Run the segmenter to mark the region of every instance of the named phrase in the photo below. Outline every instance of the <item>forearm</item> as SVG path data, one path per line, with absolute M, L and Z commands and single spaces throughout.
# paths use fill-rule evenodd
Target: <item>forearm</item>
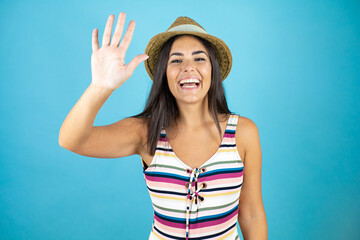
M 67 116 L 62 125 L 59 134 L 59 144 L 63 147 L 69 149 L 73 149 L 77 147 L 89 137 L 94 122 L 97 114 L 100 109 L 111 94 L 112 94 L 113 90 L 101 88 L 96 87 L 91 84 L 90 85 L 75 105 Z
M 265 215 L 260 215 L 258 216 L 245 219 L 246 218 L 240 218 L 238 219 L 239 223 L 243 236 L 244 240 L 267 240 L 268 238 L 267 224 L 266 215 L 264 214 Z

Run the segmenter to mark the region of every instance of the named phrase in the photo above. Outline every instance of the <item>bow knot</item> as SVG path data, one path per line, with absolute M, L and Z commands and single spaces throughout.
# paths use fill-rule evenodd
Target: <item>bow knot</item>
M 200 173 L 205 171 L 200 170 L 197 168 L 193 169 L 195 170 L 185 170 L 189 173 L 191 173 L 190 179 L 188 187 L 187 203 L 186 222 L 186 240 L 188 240 L 189 226 L 190 211 L 191 209 L 192 203 L 194 200 L 196 205 L 198 201 L 198 198 L 201 202 L 202 201 L 205 199 L 199 193 L 204 186 L 204 184 L 201 184 L 199 190 L 198 187 L 197 181 Z M 195 189 L 196 190 L 192 191 L 192 183 L 194 183 L 194 187 Z

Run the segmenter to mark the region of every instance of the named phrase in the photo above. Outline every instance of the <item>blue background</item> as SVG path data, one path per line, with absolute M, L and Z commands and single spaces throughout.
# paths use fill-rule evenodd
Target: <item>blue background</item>
M 134 156 L 117 159 L 101 159 L 81 156 L 59 147 L 58 136 L 62 122 L 91 82 L 91 36 L 93 28 L 98 28 L 100 40 L 109 14 L 117 15 L 122 11 L 127 13 L 126 26 L 132 18 L 137 25 L 126 59 L 127 63 L 136 55 L 144 52 L 147 43 L 153 35 L 165 31 L 178 16 L 189 16 L 204 26 L 207 31 L 223 39 L 231 49 L 233 56 L 233 69 L 224 83 L 229 106 L 231 110 L 254 121 L 259 129 L 263 157 L 262 180 L 263 199 L 268 221 L 269 239 L 359 239 L 360 207 L 359 201 L 360 157 L 360 2 L 347 0 L 299 1 L 278 0 L 240 1 L 67 1 L 1 1 L 0 2 L 0 77 L 0 122 L 0 239 L 147 239 L 150 233 L 152 218 L 152 207 L 143 176 L 140 157 Z M 106 125 L 140 112 L 143 108 L 152 83 L 142 63 L 127 82 L 113 93 L 98 113 L 94 126 Z

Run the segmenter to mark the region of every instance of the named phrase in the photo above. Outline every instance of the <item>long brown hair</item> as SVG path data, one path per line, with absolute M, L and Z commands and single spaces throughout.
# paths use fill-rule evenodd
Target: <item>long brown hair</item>
M 170 127 L 172 122 L 176 122 L 176 120 L 179 116 L 179 112 L 176 100 L 172 94 L 168 86 L 166 73 L 167 65 L 172 44 L 178 38 L 185 35 L 178 35 L 169 39 L 162 47 L 156 67 L 155 71 L 153 84 L 144 109 L 141 113 L 131 117 L 144 118 L 147 120 L 147 127 L 148 131 L 147 142 L 149 151 L 151 155 L 155 154 L 158 139 L 162 128 L 166 128 Z M 221 79 L 219 65 L 215 50 L 209 42 L 197 36 L 189 35 L 197 38 L 205 47 L 207 49 L 211 63 L 212 68 L 210 88 L 207 95 L 208 97 L 208 105 L 209 111 L 216 124 L 218 130 L 221 138 L 221 130 L 218 118 L 218 114 L 230 114 L 225 96 L 225 94 Z

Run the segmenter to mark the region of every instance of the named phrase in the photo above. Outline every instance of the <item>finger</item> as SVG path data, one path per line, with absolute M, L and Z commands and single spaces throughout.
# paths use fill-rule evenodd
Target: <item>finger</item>
M 135 21 L 131 20 L 133 21 L 130 21 L 128 28 L 126 32 L 122 41 L 121 42 L 119 47 L 122 49 L 121 54 L 122 56 L 120 57 L 125 58 L 125 54 L 128 48 L 131 41 L 135 26 Z
M 98 34 L 98 29 L 94 29 L 92 33 L 92 51 L 94 51 L 98 49 L 99 49 Z
M 126 15 L 125 13 L 121 12 L 119 16 L 118 20 L 113 37 L 111 43 L 112 46 L 116 46 L 117 47 L 119 45 L 120 41 L 123 31 Z
M 114 15 L 110 15 L 107 21 L 103 36 L 102 42 L 102 46 L 108 46 L 110 43 L 111 33 L 114 20 L 115 16 Z
M 141 62 L 146 60 L 149 56 L 145 54 L 142 54 L 138 55 L 131 60 L 126 67 L 126 75 L 127 73 L 129 77 L 132 73 L 133 73 L 135 69 Z

